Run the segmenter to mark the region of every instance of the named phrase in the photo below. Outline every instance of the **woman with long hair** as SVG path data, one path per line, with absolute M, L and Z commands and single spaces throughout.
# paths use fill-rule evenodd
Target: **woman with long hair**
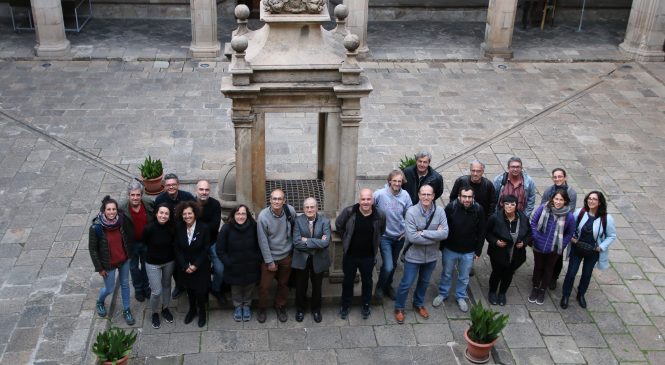
M 131 251 L 133 234 L 131 226 L 125 218 L 124 213 L 118 209 L 118 202 L 107 195 L 103 198 L 99 213 L 93 220 L 89 230 L 89 253 L 95 269 L 104 280 L 104 285 L 100 290 L 97 298 L 96 309 L 97 313 L 100 317 L 104 317 L 108 314 L 105 305 L 105 298 L 115 290 L 116 276 L 116 270 L 119 276 L 123 308 L 123 317 L 128 325 L 135 325 L 135 320 L 130 310 L 129 266 L 129 255 Z
M 228 223 L 223 225 L 218 235 L 216 250 L 225 267 L 224 281 L 231 285 L 231 295 L 234 308 L 234 321 L 251 321 L 251 301 L 254 288 L 260 279 L 260 265 L 262 261 L 262 255 L 259 247 L 256 223 L 246 205 L 239 205 L 230 212 Z
M 200 208 L 194 201 L 186 201 L 179 204 L 176 209 L 176 215 L 179 219 L 176 228 L 176 234 L 174 242 L 174 248 L 177 265 L 177 270 L 180 270 L 183 285 L 187 292 L 189 303 L 189 308 L 184 320 L 184 324 L 189 324 L 198 314 L 198 327 L 204 327 L 206 323 L 206 306 L 210 282 L 210 261 L 208 255 L 210 244 L 210 231 L 207 225 L 196 218 L 200 216 Z
M 598 266 L 599 270 L 609 268 L 608 252 L 609 248 L 616 238 L 616 231 L 613 217 L 607 213 L 607 204 L 604 195 L 599 191 L 592 191 L 585 196 L 583 208 L 577 210 L 574 215 L 576 220 L 575 235 L 571 240 L 571 246 L 568 267 L 563 286 L 560 306 L 565 310 L 568 306 L 569 298 L 579 266 L 583 262 L 582 272 L 577 291 L 577 299 L 580 306 L 586 308 L 587 304 L 584 296 L 589 286 L 594 266 Z
M 173 247 L 173 242 L 175 234 L 175 229 L 173 225 L 171 210 L 167 204 L 163 203 L 155 208 L 154 220 L 145 227 L 142 236 L 142 241 L 146 246 L 146 270 L 151 289 L 150 303 L 152 314 L 151 322 L 154 329 L 160 328 L 160 314 L 169 323 L 173 323 L 173 316 L 168 308 L 171 298 L 171 277 L 173 273 L 175 264 L 175 255 Z
M 488 300 L 493 305 L 506 305 L 506 293 L 512 281 L 514 273 L 526 260 L 526 246 L 531 240 L 531 231 L 528 217 L 522 212 L 517 209 L 518 198 L 514 195 L 503 195 L 499 204 L 500 208 L 489 218 L 486 229 L 486 239 L 488 243 L 487 252 L 489 256 L 492 269 L 489 279 L 489 289 Z
M 575 231 L 575 220 L 569 206 L 570 198 L 565 190 L 561 189 L 556 191 L 548 202 L 542 205 L 536 210 L 531 219 L 531 228 L 533 239 L 534 264 L 532 284 L 533 288 L 528 298 L 529 302 L 540 305 L 544 304 L 545 290 L 549 287 L 555 265 L 558 258 L 564 251 Z

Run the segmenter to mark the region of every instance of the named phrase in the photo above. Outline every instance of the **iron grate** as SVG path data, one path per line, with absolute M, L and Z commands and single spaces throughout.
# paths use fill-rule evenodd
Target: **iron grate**
M 318 179 L 306 179 L 304 180 L 266 180 L 266 195 L 265 199 L 267 207 L 269 204 L 270 192 L 277 188 L 281 188 L 285 192 L 287 203 L 293 206 L 298 213 L 303 213 L 302 204 L 305 199 L 309 197 L 314 197 L 318 203 L 318 208 L 320 211 L 324 210 L 324 204 L 323 181 Z

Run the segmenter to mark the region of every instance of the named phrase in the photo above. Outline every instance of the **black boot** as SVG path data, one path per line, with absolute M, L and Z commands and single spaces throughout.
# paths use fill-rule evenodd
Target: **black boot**
M 201 304 L 203 305 L 199 305 L 198 310 L 199 319 L 198 320 L 198 327 L 204 327 L 206 323 L 206 311 L 205 304 Z
M 577 297 L 578 302 L 581 308 L 587 308 L 587 304 L 585 298 L 584 299 L 584 294 L 578 294 Z
M 185 317 L 184 321 L 185 325 L 191 323 L 194 318 L 197 314 L 196 308 L 197 308 L 196 304 L 196 300 L 194 296 L 194 292 L 188 292 L 189 309 Z
M 567 309 L 569 301 L 569 297 L 567 296 L 562 296 L 560 303 L 560 307 L 563 309 Z

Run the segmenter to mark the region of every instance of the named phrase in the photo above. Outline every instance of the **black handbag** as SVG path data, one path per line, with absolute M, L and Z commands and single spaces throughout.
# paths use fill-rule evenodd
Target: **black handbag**
M 577 241 L 577 243 L 573 244 L 573 250 L 574 248 L 576 254 L 581 257 L 590 257 L 596 252 L 595 247 L 596 249 L 596 245 L 594 244 L 582 241 Z

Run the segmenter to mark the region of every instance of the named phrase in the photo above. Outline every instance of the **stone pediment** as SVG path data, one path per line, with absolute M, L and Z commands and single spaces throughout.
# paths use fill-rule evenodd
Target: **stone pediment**
M 275 14 L 304 14 L 302 13 L 311 14 L 320 14 L 323 10 L 327 2 L 326 0 L 265 0 L 263 3 L 263 7 L 267 12 Z

